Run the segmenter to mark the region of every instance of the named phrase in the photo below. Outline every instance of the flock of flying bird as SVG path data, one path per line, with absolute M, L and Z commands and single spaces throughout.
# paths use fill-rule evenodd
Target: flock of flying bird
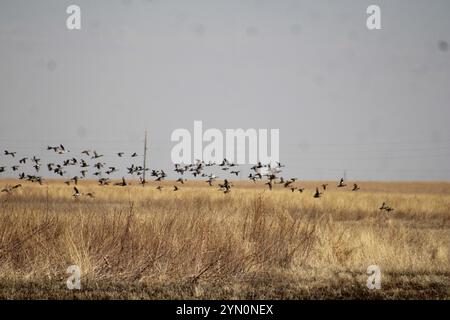
M 113 166 L 107 166 L 101 159 L 103 155 L 94 150 L 81 150 L 82 158 L 68 157 L 60 163 L 47 163 L 46 166 L 48 171 L 60 177 L 67 177 L 67 168 L 74 168 L 79 167 L 78 174 L 65 181 L 66 185 L 74 184 L 72 196 L 77 199 L 83 196 L 94 199 L 94 193 L 82 193 L 77 187 L 78 181 L 84 179 L 88 176 L 89 168 L 94 168 L 93 176 L 97 178 L 99 185 L 104 186 L 112 184 L 116 186 L 124 187 L 131 184 L 122 177 L 121 181 L 113 183 L 109 176 L 114 173 L 119 172 L 119 169 Z M 220 163 L 208 163 L 198 160 L 193 164 L 184 165 L 176 164 L 174 170 L 179 176 L 172 190 L 177 192 L 187 180 L 185 176 L 189 173 L 195 178 L 203 178 L 210 187 L 214 187 L 214 183 L 220 179 L 213 173 L 206 173 L 205 168 L 214 167 L 233 176 L 238 177 L 241 172 L 236 164 L 225 159 Z M 259 162 L 251 168 L 248 179 L 254 182 L 259 181 L 264 181 L 270 191 L 277 184 L 293 192 L 297 191 L 303 193 L 306 188 L 295 187 L 296 178 L 285 179 L 280 174 L 284 166 L 278 161 L 275 166 Z M 19 169 L 29 161 L 33 168 L 33 174 L 27 174 L 23 171 L 19 173 L 18 179 L 43 184 L 43 177 L 39 175 L 41 171 L 42 161 L 34 155 L 32 158 L 24 157 L 19 159 L 19 163 L 11 166 L 12 172 L 19 172 Z M 138 175 L 141 184 L 145 184 L 144 171 L 150 171 L 150 175 L 157 182 L 163 181 L 168 176 L 164 170 L 153 170 L 132 164 L 131 166 L 126 168 L 129 175 Z M 217 182 L 218 190 L 226 194 L 231 192 L 233 185 L 226 177 L 222 183 Z M 70 152 L 61 144 L 57 146 L 48 146 L 46 150 L 60 155 L 64 155 Z M 328 184 L 323 183 L 321 187 L 316 187 L 313 198 L 321 198 L 327 189 Z M 12 186 L 7 185 L 0 192 L 10 194 L 23 185 L 19 184 Z M 384 202 L 378 210 L 389 212 L 394 211 L 391 207 Z M 17 152 L 5 150 L 4 155 L 12 158 L 16 157 Z M 347 185 L 342 177 L 336 187 L 346 189 Z M 355 182 L 350 190 L 355 192 L 361 189 Z M 117 151 L 116 156 L 122 158 L 126 153 Z M 0 166 L 0 174 L 6 171 L 6 166 Z M 139 157 L 137 153 L 132 152 L 131 158 Z M 158 185 L 156 189 L 162 192 L 163 186 Z M 89 163 L 85 158 L 90 158 L 94 163 Z

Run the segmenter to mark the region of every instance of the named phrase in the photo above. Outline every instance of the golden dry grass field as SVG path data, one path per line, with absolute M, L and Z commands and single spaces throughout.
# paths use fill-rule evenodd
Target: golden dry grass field
M 231 193 L 225 194 L 201 181 L 180 185 L 180 191 L 172 191 L 173 182 L 165 181 L 163 191 L 157 191 L 153 182 L 143 187 L 136 184 L 125 187 L 112 186 L 100 187 L 94 182 L 79 182 L 78 187 L 82 193 L 94 192 L 95 199 L 84 197 L 74 200 L 73 187 L 58 181 L 49 181 L 42 185 L 27 183 L 10 194 L 0 193 L 0 298 L 5 299 L 251 299 L 394 299 L 450 299 L 450 183 L 391 183 L 359 182 L 361 190 L 356 192 L 336 188 L 333 181 L 320 199 L 313 198 L 314 188 L 324 182 L 297 182 L 296 186 L 307 188 L 303 193 L 293 192 L 279 185 L 269 192 L 262 183 L 235 182 Z M 67 267 L 77 264 L 81 270 L 81 290 L 70 290 L 66 288 Z M 368 290 L 366 268 L 377 264 L 381 270 L 381 290 Z M 396 210 L 390 213 L 378 210 L 384 200 Z M 0 188 L 18 181 L 0 180 Z

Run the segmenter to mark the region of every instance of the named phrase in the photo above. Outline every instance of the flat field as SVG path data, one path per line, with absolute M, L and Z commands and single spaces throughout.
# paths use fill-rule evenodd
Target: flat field
M 200 180 L 183 184 L 165 181 L 160 192 L 153 181 L 144 187 L 135 182 L 130 186 L 99 186 L 93 181 L 79 182 L 77 188 L 84 194 L 93 193 L 94 198 L 84 196 L 73 198 L 73 185 L 67 186 L 61 181 L 50 181 L 43 184 L 22 183 L 22 188 L 0 193 L 0 299 L 309 299 L 450 299 L 450 183 L 416 183 L 358 182 L 360 190 L 352 193 L 351 188 L 336 188 L 336 182 L 331 182 L 321 198 L 313 198 L 315 188 L 326 182 L 296 182 L 294 186 L 305 188 L 303 192 L 293 191 L 278 184 L 270 192 L 263 183 L 233 181 L 232 191 L 226 194 Z M 66 268 L 76 264 L 81 270 L 81 290 L 68 290 Z M 368 290 L 367 285 L 367 267 L 377 265 L 381 271 L 381 290 Z M 395 210 L 388 212 L 378 209 L 384 201 Z M 13 185 L 18 181 L 0 180 L 0 186 Z M 173 191 L 173 184 L 179 185 L 179 191 Z

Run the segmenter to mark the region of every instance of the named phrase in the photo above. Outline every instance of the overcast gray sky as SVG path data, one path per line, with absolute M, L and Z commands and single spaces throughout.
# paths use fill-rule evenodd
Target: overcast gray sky
M 1 0 L 0 6 L 0 151 L 12 149 L 22 155 L 37 155 L 45 161 L 54 160 L 55 156 L 44 151 L 47 145 L 63 143 L 75 153 L 85 148 L 94 148 L 105 154 L 106 159 L 116 164 L 115 151 L 141 152 L 144 131 L 148 129 L 150 145 L 150 167 L 170 169 L 171 132 L 179 127 L 193 130 L 193 120 L 202 120 L 204 128 L 276 128 L 280 129 L 280 159 L 287 165 L 286 174 L 303 179 L 336 179 L 346 170 L 349 179 L 392 180 L 450 180 L 450 52 L 450 1 L 417 1 L 363 1 L 231 0 L 153 1 L 135 0 L 121 1 Z M 82 30 L 69 32 L 66 27 L 66 7 L 71 4 L 80 5 L 82 13 Z M 366 9 L 371 3 L 381 6 L 382 31 L 366 29 Z M 5 155 L 0 155 L 0 166 L 13 164 Z

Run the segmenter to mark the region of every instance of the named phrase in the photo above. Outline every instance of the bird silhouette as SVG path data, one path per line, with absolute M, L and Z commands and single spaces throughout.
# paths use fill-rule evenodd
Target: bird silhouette
M 12 171 L 20 171 L 19 179 L 43 185 L 43 178 L 38 173 L 42 165 L 46 165 L 50 175 L 54 174 L 64 178 L 63 182 L 69 185 L 73 183 L 77 186 L 79 180 L 92 176 L 96 177 L 100 186 L 106 186 L 110 184 L 117 186 L 128 186 L 124 175 L 121 182 L 114 183 L 103 175 L 107 175 L 113 178 L 112 174 L 121 171 L 120 167 L 112 166 L 108 162 L 86 161 L 82 159 L 83 155 L 95 160 L 105 156 L 96 151 L 87 149 L 80 152 L 82 156 L 56 160 L 45 164 L 35 156 L 23 157 L 15 164 L 11 164 Z M 216 166 L 216 170 L 220 169 L 223 182 L 218 184 L 219 190 L 228 193 L 232 191 L 232 184 L 225 177 L 238 177 L 243 172 L 239 169 L 239 165 L 225 158 L 220 162 L 216 163 L 211 161 L 207 163 L 202 160 L 195 159 L 195 163 L 187 164 L 175 164 L 174 172 L 179 176 L 172 180 L 176 182 L 173 191 L 181 190 L 177 183 L 185 184 L 187 175 L 191 173 L 194 178 L 204 179 L 211 187 L 219 177 L 207 171 L 211 167 Z M 278 183 L 293 192 L 297 190 L 301 193 L 306 189 L 294 185 L 296 178 L 288 178 L 280 176 L 281 170 L 285 165 L 277 161 L 275 166 L 270 163 L 264 164 L 259 161 L 252 166 L 247 178 L 255 183 L 260 179 L 271 191 Z M 157 181 L 163 181 L 167 176 L 164 170 L 149 169 L 132 163 L 130 167 L 126 166 L 126 172 L 134 178 L 139 177 L 140 183 L 145 184 L 144 175 L 145 171 L 151 171 L 151 175 Z M 47 146 L 47 150 L 51 150 L 59 154 L 63 154 L 71 152 L 62 144 L 54 146 Z M 321 197 L 327 189 L 329 183 L 324 183 L 316 187 L 315 198 Z M 29 161 L 35 170 L 34 174 L 28 174 L 26 165 Z M 88 193 L 84 194 L 75 190 L 74 197 L 78 199 L 80 195 L 93 198 Z M 393 211 L 393 208 L 384 204 L 380 209 L 389 212 Z M 342 177 L 336 187 L 346 187 L 345 181 Z M 5 155 L 15 157 L 16 153 L 4 149 Z M 78 167 L 78 174 L 70 178 L 68 173 L 72 174 L 76 170 L 72 166 Z M 351 191 L 356 191 L 361 188 L 355 182 Z M 122 152 L 116 152 L 117 157 L 124 157 L 126 153 Z M 0 173 L 6 171 L 7 166 L 0 166 Z M 132 152 L 131 158 L 138 157 L 138 152 Z M 163 187 L 158 185 L 157 190 L 161 191 Z
M 83 168 L 89 167 L 89 164 L 84 161 L 86 160 L 81 159 L 81 162 L 80 167 Z
M 319 197 L 323 194 L 320 192 L 319 193 L 319 189 L 317 186 L 316 188 L 316 192 L 314 194 L 314 198 L 321 198 Z
M 282 165 L 280 162 L 276 161 L 277 167 L 280 168 L 285 167 L 285 165 Z
M 107 171 L 104 172 L 109 175 L 117 171 L 118 170 L 114 167 L 109 167 Z
M 344 183 L 344 179 L 342 178 L 341 178 L 339 183 L 337 187 L 344 187 L 347 185 Z
M 232 186 L 227 179 L 224 179 L 224 181 L 221 185 L 220 183 L 219 186 L 220 190 L 224 191 L 224 193 L 228 193 L 231 189 Z
M 13 157 L 15 157 L 15 154 L 18 152 L 11 152 L 7 150 L 5 150 L 4 153 L 6 156 L 11 155 Z
M 72 196 L 76 199 L 78 199 L 81 195 L 81 194 L 77 187 L 73 187 L 74 192 Z
M 104 186 L 109 185 L 110 181 L 108 178 L 100 178 L 98 181 L 100 186 Z
M 381 207 L 378 209 L 382 211 L 382 210 L 386 210 L 384 211 L 388 212 L 394 211 L 394 208 L 391 207 L 386 204 L 386 202 L 383 202 Z
M 99 155 L 94 149 L 93 153 L 94 155 L 90 158 L 93 159 L 97 159 L 101 157 L 103 157 L 103 155 Z
M 177 182 L 181 182 L 179 183 L 184 184 L 184 181 L 187 179 L 180 178 L 175 181 Z
M 5 186 L 0 192 L 4 192 L 8 194 L 12 194 L 13 190 L 17 189 L 23 186 L 20 184 L 18 184 L 14 186 L 8 186 L 10 185 Z
M 293 182 L 292 180 L 288 180 L 290 181 L 287 181 L 284 183 L 284 187 L 287 188 L 291 185 L 290 184 L 294 183 Z
M 117 186 L 127 186 L 127 182 L 126 182 L 124 177 L 122 177 L 122 181 L 120 182 L 115 183 L 114 185 Z

